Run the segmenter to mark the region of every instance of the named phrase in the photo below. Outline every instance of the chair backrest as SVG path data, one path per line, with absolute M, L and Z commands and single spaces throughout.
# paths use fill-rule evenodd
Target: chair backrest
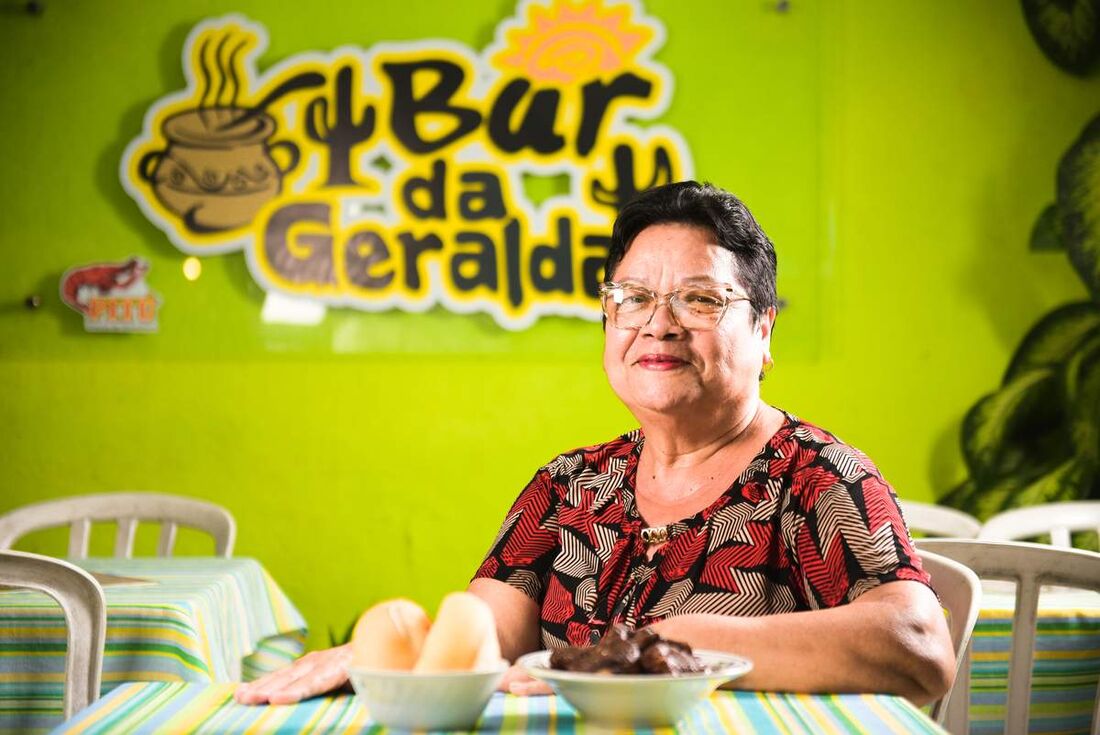
M 932 536 L 960 538 L 977 538 L 982 524 L 977 518 L 957 509 L 915 501 L 898 499 L 908 529 Z
M 918 539 L 916 543 L 921 552 L 930 551 L 955 560 L 974 570 L 981 579 L 1003 580 L 1016 582 L 1016 594 L 1012 633 L 1012 650 L 1009 665 L 1007 701 L 1005 719 L 1007 735 L 1024 734 L 1028 730 L 1032 672 L 1039 594 L 1042 585 L 1058 585 L 1100 591 L 1100 553 L 1027 543 L 1005 541 L 946 539 Z M 951 720 L 957 706 L 966 704 L 967 697 L 956 697 L 952 701 L 947 720 L 949 730 L 956 732 Z M 1098 699 L 1092 725 L 1092 735 L 1100 735 L 1100 701 Z M 966 722 L 964 710 L 962 724 Z
M 956 678 L 952 689 L 932 706 L 931 715 L 938 723 L 944 724 L 952 696 L 967 697 L 969 690 L 969 672 L 963 669 L 970 638 L 977 620 L 981 599 L 981 587 L 979 578 L 975 572 L 963 564 L 925 549 L 919 549 L 922 565 L 931 577 L 932 584 L 948 614 L 948 625 L 956 658 Z
M 65 525 L 70 525 L 68 558 L 87 558 L 91 523 L 97 521 L 115 521 L 117 525 L 114 552 L 115 557 L 131 558 L 138 520 L 161 523 L 157 552 L 159 556 L 171 556 L 179 524 L 209 532 L 214 538 L 216 555 L 224 557 L 232 556 L 236 532 L 235 519 L 225 508 L 209 502 L 168 494 L 145 492 L 119 492 L 66 497 L 23 506 L 0 516 L 0 549 L 8 549 L 22 536 L 34 530 Z
M 85 571 L 63 560 L 17 551 L 0 551 L 0 584 L 37 590 L 52 596 L 62 606 L 67 626 L 67 646 L 64 694 L 64 716 L 67 720 L 76 713 L 98 699 L 105 642 L 106 608 L 104 593 L 98 582 Z
M 982 526 L 978 538 L 996 540 L 1015 540 L 1032 538 L 1050 533 L 1052 546 L 1072 548 L 1071 532 L 1092 530 L 1100 533 L 1100 501 L 1074 501 L 1044 504 L 1008 510 L 990 517 Z

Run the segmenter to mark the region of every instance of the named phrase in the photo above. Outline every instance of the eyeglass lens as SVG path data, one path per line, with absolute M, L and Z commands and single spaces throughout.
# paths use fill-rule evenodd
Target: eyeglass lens
M 661 296 L 646 288 L 638 286 L 625 285 L 609 289 L 604 295 L 604 309 L 614 326 L 622 328 L 640 327 L 648 323 L 660 302 L 667 301 L 676 321 L 686 327 L 714 327 L 720 319 L 728 303 L 724 289 L 701 287 L 680 289 Z

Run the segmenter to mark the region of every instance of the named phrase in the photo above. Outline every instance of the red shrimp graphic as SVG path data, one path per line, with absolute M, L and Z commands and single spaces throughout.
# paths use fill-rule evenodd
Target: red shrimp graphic
M 149 264 L 144 260 L 134 257 L 122 263 L 113 263 L 97 264 L 75 269 L 67 273 L 62 281 L 61 294 L 63 301 L 71 307 L 85 314 L 89 314 L 91 298 L 99 296 L 103 297 L 110 296 L 114 291 L 127 288 L 143 277 L 149 269 Z

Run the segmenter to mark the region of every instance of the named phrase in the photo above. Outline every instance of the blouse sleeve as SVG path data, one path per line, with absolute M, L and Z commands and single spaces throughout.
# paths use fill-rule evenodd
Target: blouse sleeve
M 488 578 L 502 581 L 522 591 L 540 604 L 551 566 L 559 548 L 558 519 L 558 500 L 548 471 L 544 468 L 539 471 L 521 493 L 509 511 L 487 555 L 473 578 Z
M 930 578 L 923 569 L 904 522 L 893 490 L 866 456 L 848 447 L 843 447 L 849 461 L 833 465 L 820 459 L 796 472 L 792 485 L 789 533 L 784 534 L 791 544 L 794 572 L 810 608 L 826 608 L 850 602 L 866 591 L 891 581 L 914 580 L 930 586 Z

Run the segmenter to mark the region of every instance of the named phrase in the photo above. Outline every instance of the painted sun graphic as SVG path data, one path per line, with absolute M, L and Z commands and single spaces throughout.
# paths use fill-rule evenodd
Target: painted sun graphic
M 630 66 L 636 56 L 655 36 L 651 27 L 631 23 L 631 5 L 619 4 L 608 7 L 600 0 L 556 0 L 550 5 L 529 3 L 524 26 L 510 28 L 505 34 L 505 47 L 492 57 L 492 64 L 503 70 L 513 70 L 532 81 L 565 84 L 589 80 L 618 72 Z

